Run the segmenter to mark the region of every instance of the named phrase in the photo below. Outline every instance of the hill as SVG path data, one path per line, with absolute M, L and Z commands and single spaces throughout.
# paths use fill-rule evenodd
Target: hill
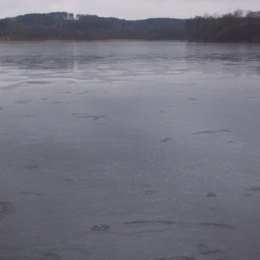
M 54 40 L 97 40 L 120 39 L 158 40 L 182 40 L 186 39 L 185 19 L 155 18 L 131 21 L 122 19 L 99 17 L 95 15 L 78 15 L 74 16 L 73 14 L 64 12 L 54 12 L 56 13 L 36 14 L 28 14 L 10 18 L 0 19 L 0 40 L 9 41 L 31 41 Z

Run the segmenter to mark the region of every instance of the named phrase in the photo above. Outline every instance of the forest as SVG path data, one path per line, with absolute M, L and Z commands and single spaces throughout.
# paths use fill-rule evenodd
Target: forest
M 125 40 L 185 40 L 197 42 L 237 42 L 260 43 L 260 11 L 255 12 L 251 11 L 244 12 L 243 10 L 237 9 L 232 13 L 228 13 L 220 16 L 216 14 L 210 15 L 199 16 L 189 19 L 157 18 L 153 18 L 142 20 L 129 20 L 99 17 L 95 15 L 87 15 L 79 14 L 75 16 L 71 13 L 63 12 L 57 12 L 42 14 L 28 14 L 10 18 L 0 19 L 0 41 L 34 41 L 57 40 L 108 40 L 112 39 Z
M 154 18 L 143 20 L 130 21 L 116 18 L 105 18 L 94 15 L 81 15 L 79 14 L 75 16 L 71 13 L 61 12 L 54 12 L 56 13 L 38 14 L 28 14 L 10 18 L 0 19 L 0 41 L 33 41 L 56 40 L 98 40 L 121 39 L 155 40 L 182 40 L 187 39 L 185 25 L 185 20 L 181 19 L 159 18 Z
M 255 12 L 251 11 L 244 12 L 243 10 L 237 9 L 232 13 L 228 13 L 219 17 L 217 14 L 210 15 L 206 14 L 203 17 L 197 16 L 194 18 L 186 20 L 186 28 L 187 36 L 189 41 L 204 42 L 224 42 L 231 43 L 235 42 L 256 43 L 260 43 L 260 11 Z

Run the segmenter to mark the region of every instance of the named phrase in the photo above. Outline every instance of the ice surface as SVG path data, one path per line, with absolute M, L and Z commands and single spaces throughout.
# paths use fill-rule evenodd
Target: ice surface
M 0 53 L 0 259 L 53 260 L 171 260 L 255 260 L 260 259 L 260 209 L 259 205 L 260 195 L 260 140 L 259 136 L 260 116 L 260 90 L 259 86 L 260 66 L 260 45 L 238 44 L 215 44 L 160 42 L 119 43 L 57 43 L 1 44 Z

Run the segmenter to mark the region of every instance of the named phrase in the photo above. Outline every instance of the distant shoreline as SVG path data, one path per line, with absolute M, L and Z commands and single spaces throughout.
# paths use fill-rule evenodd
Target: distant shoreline
M 148 40 L 130 39 L 110 39 L 106 40 L 35 40 L 29 41 L 23 40 L 25 41 L 20 40 L 14 41 L 16 40 L 0 40 L 0 44 L 3 43 L 9 44 L 16 43 L 86 43 L 101 42 L 105 42 L 109 43 L 114 42 L 189 42 L 186 40 Z

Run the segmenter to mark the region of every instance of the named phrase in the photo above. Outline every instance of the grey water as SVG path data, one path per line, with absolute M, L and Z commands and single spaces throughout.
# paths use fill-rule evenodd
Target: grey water
M 260 46 L 252 44 L 214 44 L 170 42 L 95 42 L 91 43 L 46 43 L 0 44 L 0 260 L 202 260 L 260 260 L 260 83 Z

